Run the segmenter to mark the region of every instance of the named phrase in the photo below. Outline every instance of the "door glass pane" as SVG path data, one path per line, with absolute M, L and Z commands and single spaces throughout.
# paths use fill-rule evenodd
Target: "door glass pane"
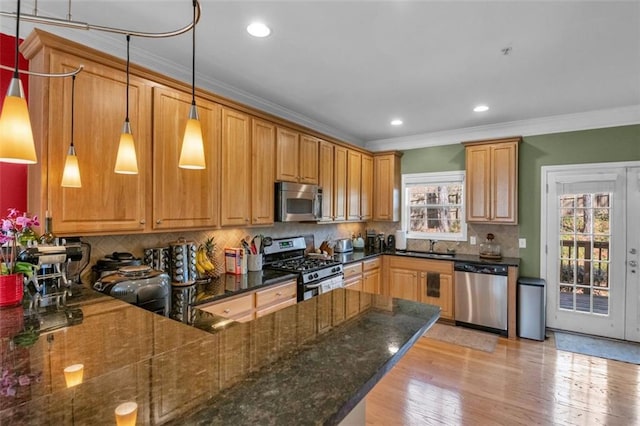
M 603 315 L 609 314 L 609 249 L 611 240 L 610 193 L 594 193 L 590 194 L 565 194 L 560 196 L 558 206 L 559 230 L 559 282 L 563 285 L 559 286 L 560 309 Z

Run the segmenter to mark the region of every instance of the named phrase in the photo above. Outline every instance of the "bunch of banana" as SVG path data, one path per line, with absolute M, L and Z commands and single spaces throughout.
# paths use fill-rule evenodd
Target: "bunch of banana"
M 215 270 L 215 265 L 212 263 L 207 254 L 207 249 L 205 245 L 201 244 L 198 248 L 196 252 L 196 268 L 198 272 L 201 276 L 208 276 L 213 275 L 213 271 Z

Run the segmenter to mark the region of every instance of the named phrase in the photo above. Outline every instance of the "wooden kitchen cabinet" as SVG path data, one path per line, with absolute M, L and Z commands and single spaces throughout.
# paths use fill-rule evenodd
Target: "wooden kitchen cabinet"
M 222 110 L 221 176 L 221 225 L 226 226 L 245 226 L 250 224 L 251 206 L 251 153 L 250 118 L 247 114 L 225 107 Z
M 361 173 L 362 167 L 362 155 L 360 152 L 353 150 L 348 150 L 347 157 L 347 220 L 353 221 L 357 221 L 361 220 L 361 187 L 362 177 Z
M 389 296 L 437 305 L 441 308 L 441 318 L 454 320 L 454 285 L 453 262 L 436 260 L 411 258 L 395 256 L 391 256 L 388 265 Z M 434 274 L 431 279 L 439 278 L 437 294 L 427 294 L 429 274 Z
M 466 182 L 466 192 L 467 196 L 466 209 L 468 222 L 518 224 L 518 147 L 521 137 L 510 138 L 470 142 L 465 142 Z
M 226 318 L 232 319 L 239 322 L 251 321 L 254 317 L 254 294 L 252 293 L 240 296 L 231 298 L 205 305 L 197 306 L 197 308 L 215 315 Z
M 252 165 L 251 170 L 252 175 L 251 182 L 251 222 L 255 225 L 266 225 L 274 223 L 274 190 L 276 155 L 276 129 L 274 124 L 263 120 L 252 118 L 251 149 L 251 161 Z
M 381 261 L 380 257 L 375 257 L 377 258 L 365 260 L 362 262 L 363 268 L 363 291 L 368 293 L 377 294 L 381 294 Z
M 374 165 L 373 156 L 363 153 L 361 159 L 361 178 L 360 201 L 360 220 L 365 221 L 370 221 L 373 217 L 373 191 Z
M 347 221 L 347 148 L 340 146 L 335 146 L 334 151 L 334 209 L 333 220 L 338 221 Z
M 322 212 L 321 222 L 330 222 L 334 220 L 334 144 L 322 140 L 319 145 L 319 159 L 318 182 L 319 186 L 323 189 Z
M 318 169 L 319 139 L 311 136 L 299 133 L 287 128 L 277 127 L 277 156 L 276 179 L 279 181 L 286 181 L 307 184 L 318 184 Z
M 85 68 L 75 79 L 75 123 L 74 136 L 82 182 L 82 188 L 64 188 L 60 186 L 63 168 L 70 141 L 71 101 L 71 79 L 30 77 L 30 112 L 39 163 L 29 167 L 29 179 L 28 202 L 31 213 L 43 217 L 48 210 L 53 219 L 53 228 L 58 236 L 97 234 L 113 232 L 137 232 L 145 230 L 149 218 L 147 200 L 150 194 L 151 172 L 151 83 L 147 80 L 131 75 L 129 97 L 129 113 L 136 149 L 139 173 L 135 175 L 115 174 L 114 169 L 120 135 L 125 117 L 126 77 L 123 66 L 115 61 L 101 62 L 46 46 L 47 41 L 39 38 L 40 33 L 36 30 L 23 44 L 22 48 L 32 71 L 53 73 L 68 72 L 82 64 Z
M 256 291 L 255 296 L 256 317 L 260 317 L 279 310 L 297 303 L 297 284 L 296 280 L 293 280 L 280 285 L 273 286 L 263 290 Z
M 401 208 L 400 204 L 401 196 L 401 153 L 393 152 L 374 153 L 373 204 L 373 221 L 387 221 L 396 222 L 400 221 Z
M 318 184 L 318 171 L 319 165 L 318 160 L 320 139 L 307 135 L 301 134 L 300 138 L 299 177 L 299 183 L 310 184 Z
M 153 91 L 153 190 L 152 229 L 170 229 L 215 227 L 219 225 L 218 203 L 219 197 L 220 118 L 221 110 L 220 105 L 201 99 L 195 99 L 203 133 L 206 169 L 200 170 L 183 169 L 178 167 L 184 132 L 192 99 L 190 94 L 167 88 L 155 87 Z

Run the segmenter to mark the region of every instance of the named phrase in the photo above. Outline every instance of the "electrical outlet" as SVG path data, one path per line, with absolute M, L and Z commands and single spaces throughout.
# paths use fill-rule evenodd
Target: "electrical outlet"
M 526 248 L 526 238 L 519 238 L 519 248 Z
M 476 245 L 477 241 L 476 240 L 476 236 L 470 236 L 470 245 Z

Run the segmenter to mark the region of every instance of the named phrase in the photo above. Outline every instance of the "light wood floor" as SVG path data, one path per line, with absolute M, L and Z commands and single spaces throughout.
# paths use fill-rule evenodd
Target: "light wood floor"
M 379 425 L 551 425 L 640 425 L 640 366 L 556 350 L 552 332 L 551 337 L 544 342 L 500 339 L 492 354 L 422 337 L 390 372 L 383 378 L 369 394 L 366 401 L 366 425 Z

